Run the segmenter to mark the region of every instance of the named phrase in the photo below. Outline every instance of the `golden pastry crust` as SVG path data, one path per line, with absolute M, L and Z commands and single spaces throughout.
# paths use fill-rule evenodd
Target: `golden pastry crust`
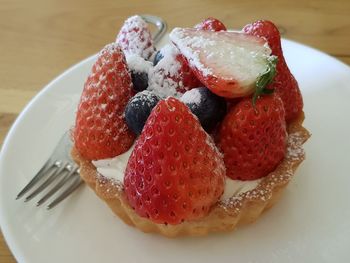
M 185 236 L 200 236 L 205 235 L 211 232 L 221 232 L 230 231 L 234 229 L 238 226 L 253 222 L 265 211 L 271 207 L 279 200 L 282 193 L 293 176 L 296 169 L 303 160 L 305 156 L 302 145 L 310 136 L 309 132 L 302 126 L 304 118 L 303 112 L 300 117 L 288 125 L 288 143 L 286 156 L 276 169 L 261 180 L 257 187 L 251 190 L 232 197 L 224 201 L 219 201 L 211 210 L 207 216 L 198 220 L 192 221 L 186 221 L 177 225 L 173 225 L 157 224 L 146 218 L 140 217 L 128 204 L 123 188 L 122 182 L 109 179 L 97 173 L 96 169 L 91 162 L 81 157 L 74 147 L 71 154 L 80 167 L 80 176 L 111 209 L 117 215 L 126 223 L 136 227 L 144 232 L 152 232 L 161 234 L 168 237 Z

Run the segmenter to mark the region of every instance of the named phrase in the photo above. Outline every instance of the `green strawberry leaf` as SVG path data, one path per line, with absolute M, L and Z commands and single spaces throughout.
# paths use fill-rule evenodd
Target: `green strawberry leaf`
M 273 80 L 276 74 L 276 67 L 278 60 L 277 56 L 271 56 L 267 58 L 267 66 L 266 71 L 259 76 L 256 81 L 256 87 L 255 92 L 252 100 L 254 108 L 255 106 L 256 101 L 260 95 L 273 93 L 275 91 L 272 89 L 268 89 L 266 88 Z

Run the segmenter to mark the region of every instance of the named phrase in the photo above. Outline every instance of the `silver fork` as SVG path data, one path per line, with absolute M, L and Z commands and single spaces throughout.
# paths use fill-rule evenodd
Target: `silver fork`
M 20 191 L 16 198 L 17 199 L 22 198 L 27 192 L 28 194 L 24 201 L 27 202 L 46 190 L 46 192 L 42 198 L 37 202 L 37 206 L 39 206 L 47 201 L 49 198 L 58 193 L 55 199 L 47 205 L 47 209 L 50 209 L 54 207 L 62 201 L 79 187 L 84 182 L 80 179 L 79 172 L 79 168 L 72 159 L 70 155 L 70 152 L 72 145 L 68 130 L 62 137 L 51 155 L 44 165 L 25 187 Z M 52 189 L 47 190 L 49 187 Z
M 54 207 L 66 198 L 78 188 L 83 182 L 79 175 L 79 168 L 72 159 L 70 155 L 70 151 L 72 147 L 72 143 L 70 138 L 68 130 L 62 137 L 51 155 L 45 164 L 31 180 L 17 195 L 16 200 L 22 198 L 27 192 L 28 194 L 24 201 L 27 202 L 46 190 L 46 192 L 42 198 L 37 202 L 37 206 L 39 206 L 56 194 L 56 198 L 48 204 L 47 209 L 50 209 Z M 147 22 L 156 26 L 157 30 L 153 36 L 154 43 L 157 44 L 164 35 L 167 29 L 167 26 L 164 20 L 158 17 L 150 15 L 140 15 Z

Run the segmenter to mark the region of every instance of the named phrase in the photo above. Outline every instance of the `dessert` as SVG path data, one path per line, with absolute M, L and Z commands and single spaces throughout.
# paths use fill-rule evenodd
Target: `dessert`
M 74 146 L 71 154 L 80 167 L 80 176 L 95 192 L 124 222 L 145 232 L 155 232 L 171 237 L 183 235 L 203 235 L 213 232 L 233 230 L 237 226 L 255 221 L 262 213 L 276 203 L 304 158 L 303 143 L 311 136 L 302 125 L 304 119 L 302 99 L 298 85 L 283 59 L 278 30 L 270 21 L 258 21 L 245 27 L 241 32 L 226 31 L 226 27 L 217 19 L 209 18 L 192 28 L 175 28 L 170 35 L 170 43 L 157 52 L 150 38 L 149 30 L 138 15 L 127 19 L 118 36 L 116 42 L 108 45 L 101 51 L 83 90 L 73 131 Z

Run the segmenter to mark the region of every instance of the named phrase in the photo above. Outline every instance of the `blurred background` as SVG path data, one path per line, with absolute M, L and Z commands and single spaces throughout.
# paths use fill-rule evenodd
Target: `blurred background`
M 107 43 L 114 41 L 121 25 L 128 16 L 135 14 L 151 14 L 159 16 L 166 20 L 170 29 L 176 26 L 183 27 L 189 27 L 196 24 L 206 17 L 210 16 L 218 18 L 229 28 L 239 29 L 246 24 L 258 19 L 269 19 L 278 25 L 283 37 L 309 45 L 337 58 L 345 63 L 350 65 L 350 0 L 304 0 L 286 1 L 268 0 L 224 1 L 220 0 L 212 1 L 193 0 L 159 1 L 126 1 L 112 0 L 108 1 L 92 0 L 0 0 L 0 7 L 0 110 L 0 147 L 9 128 L 17 116 L 32 97 L 54 78 L 69 67 L 83 59 L 97 52 Z M 0 263 L 15 262 L 0 233 Z M 302 57 L 299 63 L 303 63 Z

